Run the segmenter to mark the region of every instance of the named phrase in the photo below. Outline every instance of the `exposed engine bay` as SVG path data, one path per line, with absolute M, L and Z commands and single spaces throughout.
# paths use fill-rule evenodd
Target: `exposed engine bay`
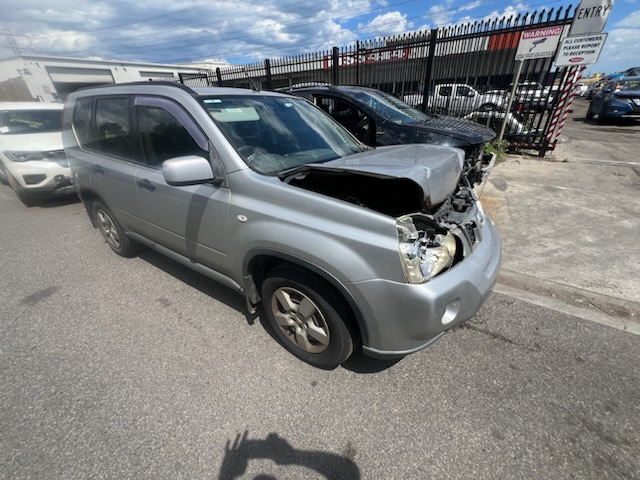
M 346 201 L 396 218 L 400 253 L 407 278 L 411 283 L 422 283 L 449 269 L 471 253 L 482 238 L 482 229 L 485 219 L 479 202 L 473 190 L 473 185 L 484 177 L 481 158 L 474 165 L 464 164 L 464 169 L 435 169 L 424 175 L 423 171 L 413 176 L 405 171 L 400 175 L 391 170 L 385 175 L 377 165 L 375 173 L 369 168 L 359 169 L 352 164 L 348 170 L 343 165 L 332 167 L 326 165 L 306 167 L 282 179 L 289 184 Z M 436 192 L 437 204 L 430 192 Z

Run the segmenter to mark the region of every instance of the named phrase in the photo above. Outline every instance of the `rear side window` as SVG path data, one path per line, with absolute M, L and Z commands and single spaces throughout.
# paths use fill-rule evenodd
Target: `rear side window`
M 103 153 L 129 159 L 133 157 L 129 116 L 129 98 L 98 98 L 96 101 L 96 107 L 95 120 L 97 136 L 97 149 Z
M 452 87 L 450 86 L 446 87 L 440 87 L 439 91 L 439 95 L 442 96 L 451 96 L 452 92 Z
M 91 122 L 92 114 L 92 108 L 93 98 L 82 98 L 77 100 L 74 112 L 73 121 L 73 127 L 78 143 L 83 147 L 96 149 L 96 137 L 93 131 Z

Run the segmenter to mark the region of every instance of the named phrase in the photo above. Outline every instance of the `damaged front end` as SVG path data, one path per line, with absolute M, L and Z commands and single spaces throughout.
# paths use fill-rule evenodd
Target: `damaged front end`
M 479 157 L 478 164 L 470 165 L 465 160 L 465 152 L 459 149 L 426 145 L 391 146 L 320 164 L 310 164 L 283 177 L 286 183 L 362 206 L 396 218 L 396 225 L 400 257 L 407 282 L 414 284 L 423 283 L 452 268 L 470 254 L 482 239 L 482 231 L 485 219 L 481 206 L 472 188 L 483 175 L 483 170 L 477 166 L 483 164 Z
M 462 180 L 454 192 L 441 204 L 429 212 L 417 212 L 399 217 L 396 224 L 400 256 L 406 279 L 410 283 L 423 283 L 453 267 L 469 255 L 482 240 L 482 231 L 485 219 L 480 203 L 472 189 L 462 176 Z

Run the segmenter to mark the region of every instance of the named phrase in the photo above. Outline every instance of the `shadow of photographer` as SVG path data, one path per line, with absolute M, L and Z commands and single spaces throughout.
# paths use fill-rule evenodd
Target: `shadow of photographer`
M 239 478 L 246 473 L 250 459 L 263 459 L 272 460 L 278 466 L 299 465 L 315 471 L 327 479 L 334 479 L 357 480 L 361 478 L 359 469 L 353 460 L 347 457 L 332 453 L 317 451 L 311 451 L 295 449 L 289 442 L 275 433 L 271 433 L 263 440 L 248 438 L 248 429 L 242 434 L 238 434 L 233 443 L 227 441 L 225 448 L 225 455 L 220 469 L 219 480 L 231 480 Z M 271 475 L 262 474 L 254 477 L 254 480 L 272 480 L 278 478 Z M 353 455 L 350 451 L 348 455 Z

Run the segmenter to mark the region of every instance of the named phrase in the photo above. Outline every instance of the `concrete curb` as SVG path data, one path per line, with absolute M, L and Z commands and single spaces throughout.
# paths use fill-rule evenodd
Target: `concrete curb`
M 640 303 L 587 290 L 557 282 L 537 278 L 529 275 L 502 269 L 498 277 L 498 282 L 495 289 L 496 293 L 503 293 L 523 300 L 577 316 L 602 324 L 640 335 Z

